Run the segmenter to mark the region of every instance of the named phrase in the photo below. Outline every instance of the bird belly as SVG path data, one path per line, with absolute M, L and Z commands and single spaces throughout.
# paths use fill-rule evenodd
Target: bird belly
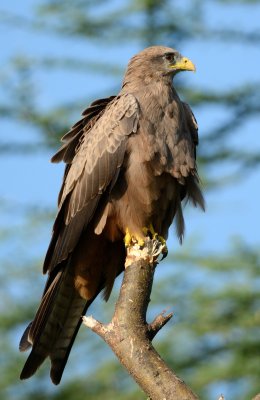
M 169 226 L 170 226 L 174 217 L 176 209 L 176 201 L 180 202 L 178 194 L 179 190 L 177 181 L 168 174 L 163 174 L 159 176 L 150 175 L 147 166 L 143 166 L 136 167 L 133 175 L 126 176 L 126 187 L 124 191 L 120 193 L 120 189 L 115 187 L 114 191 L 111 195 L 111 200 L 109 207 L 107 222 L 105 228 L 110 240 L 117 240 L 128 232 L 132 235 L 143 239 L 146 235 L 146 228 L 152 225 L 155 232 L 167 239 Z
M 117 180 L 110 194 L 108 203 L 104 214 L 103 225 L 108 239 L 113 241 L 120 240 L 127 232 L 134 236 L 141 238 L 145 237 L 145 229 L 152 225 L 155 232 L 167 239 L 169 227 L 173 220 L 176 210 L 180 208 L 180 185 L 175 177 L 172 176 L 170 172 L 167 172 L 168 162 L 167 150 L 162 140 L 155 145 L 150 136 L 145 133 L 145 131 L 141 131 L 138 135 L 131 136 L 128 141 L 127 154 Z M 166 162 L 163 165 L 163 156 Z

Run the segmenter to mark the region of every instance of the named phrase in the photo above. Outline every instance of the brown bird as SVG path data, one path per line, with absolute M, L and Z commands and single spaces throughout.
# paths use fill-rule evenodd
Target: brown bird
M 178 238 L 182 240 L 184 232 L 184 222 L 181 202 L 186 199 L 204 209 L 204 201 L 199 185 L 195 155 L 195 149 L 198 142 L 197 123 L 189 106 L 181 101 L 172 84 L 172 78 L 182 70 L 195 71 L 194 64 L 174 49 L 154 45 L 142 51 L 130 60 L 120 94 L 93 102 L 83 113 L 83 117 L 62 139 L 63 145 L 53 157 L 52 162 L 66 162 L 64 178 L 58 201 L 58 213 L 54 224 L 52 238 L 44 261 L 43 272 L 48 272 L 48 280 L 36 315 L 23 334 L 20 344 L 21 352 L 33 346 L 21 374 L 21 380 L 31 377 L 48 356 L 51 361 L 50 377 L 55 384 L 59 383 L 71 349 L 81 323 L 81 318 L 98 294 L 103 290 L 104 298 L 108 299 L 116 276 L 124 270 L 126 253 L 125 246 L 136 240 L 141 245 L 146 233 L 157 234 L 166 239 L 169 228 L 175 218 Z

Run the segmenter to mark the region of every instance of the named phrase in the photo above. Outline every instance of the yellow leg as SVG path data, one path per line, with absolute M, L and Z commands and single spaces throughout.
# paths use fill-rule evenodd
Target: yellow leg
M 152 239 L 159 241 L 163 246 L 163 258 L 167 257 L 168 251 L 166 244 L 166 240 L 163 237 L 158 235 L 155 231 L 152 224 L 150 224 L 149 227 L 145 227 L 142 229 L 145 236 L 152 236 Z M 132 246 L 138 245 L 140 247 L 138 248 L 143 248 L 145 243 L 145 241 L 143 237 L 141 237 L 135 236 L 131 234 L 128 228 L 126 228 L 126 231 L 124 239 L 125 246 L 126 248 Z
M 129 247 L 132 241 L 132 237 L 128 229 L 127 227 L 126 232 L 124 239 L 124 242 L 126 247 Z
M 150 224 L 148 228 L 146 227 L 143 228 L 143 231 L 146 236 L 147 236 L 150 231 L 151 234 L 153 239 L 157 239 L 164 245 L 166 244 L 166 240 L 161 236 L 156 233 L 152 224 Z
M 135 236 L 130 233 L 128 228 L 127 227 L 126 232 L 124 239 L 125 246 L 128 247 L 131 245 L 138 244 L 140 248 L 144 246 L 144 239 L 141 237 Z
M 143 231 L 146 236 L 148 236 L 149 232 L 152 236 L 152 239 L 156 239 L 161 242 L 161 243 L 164 247 L 164 249 L 163 253 L 165 254 L 164 257 L 166 257 L 168 250 L 166 244 L 166 240 L 161 236 L 156 233 L 152 224 L 150 224 L 148 228 L 146 227 L 143 228 Z

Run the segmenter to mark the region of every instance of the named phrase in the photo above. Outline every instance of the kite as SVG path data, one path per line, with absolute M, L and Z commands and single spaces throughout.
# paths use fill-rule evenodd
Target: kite
M 181 101 L 172 83 L 173 78 L 179 71 L 195 71 L 193 63 L 174 49 L 160 46 L 152 46 L 140 52 L 130 60 L 124 78 L 122 88 L 118 95 L 95 101 L 83 112 L 82 117 L 62 139 L 63 145 L 52 159 L 53 163 L 62 161 L 66 164 L 63 182 L 58 199 L 58 212 L 53 228 L 53 233 L 43 266 L 43 272 L 49 275 L 36 316 L 26 329 L 20 341 L 20 351 L 32 349 L 20 376 L 22 380 L 31 377 L 48 356 L 51 361 L 50 375 L 54 384 L 59 384 L 72 346 L 82 321 L 82 317 L 101 290 L 106 301 L 109 297 L 115 278 L 124 270 L 126 247 L 136 242 L 142 247 L 146 235 L 162 237 L 166 241 L 170 225 L 175 222 L 177 234 L 181 242 L 184 234 L 184 221 L 181 202 L 190 201 L 204 210 L 204 204 L 196 163 L 196 147 L 198 143 L 198 126 L 189 105 Z

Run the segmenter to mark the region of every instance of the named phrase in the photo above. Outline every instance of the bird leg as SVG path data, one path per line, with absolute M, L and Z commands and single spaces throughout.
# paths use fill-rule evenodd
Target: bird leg
M 163 249 L 162 254 L 163 252 L 163 258 L 167 257 L 168 251 L 166 241 L 164 238 L 156 233 L 152 224 L 150 224 L 149 227 L 144 227 L 142 230 L 145 236 L 158 241 L 161 243 Z M 143 248 L 145 244 L 145 241 L 143 237 L 141 237 L 135 236 L 131 234 L 128 228 L 126 228 L 126 233 L 124 239 L 125 247 L 127 248 L 131 246 L 136 245 L 140 248 Z
M 135 236 L 131 234 L 128 228 L 126 228 L 126 233 L 124 239 L 125 247 L 129 247 L 136 244 L 141 248 L 143 247 L 145 242 L 143 237 L 141 237 Z
M 148 228 L 146 227 L 143 228 L 143 231 L 146 237 L 147 236 L 151 237 L 151 239 L 153 239 L 157 240 L 162 244 L 163 248 L 163 258 L 167 257 L 168 251 L 166 243 L 166 240 L 161 236 L 157 233 L 156 233 L 152 224 L 150 224 Z

